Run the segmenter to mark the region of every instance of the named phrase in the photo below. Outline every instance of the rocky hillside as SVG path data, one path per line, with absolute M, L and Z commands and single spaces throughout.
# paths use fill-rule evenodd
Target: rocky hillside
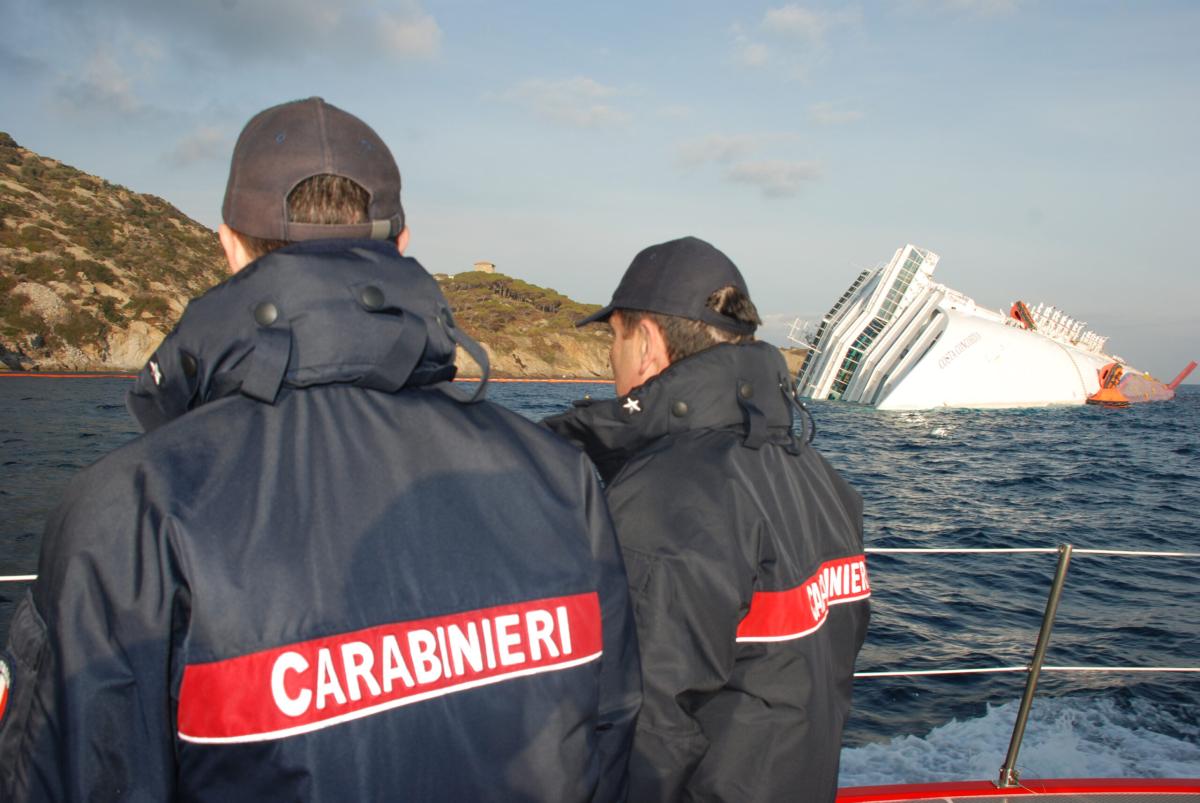
M 122 371 L 139 369 L 180 316 L 188 300 L 224 278 L 226 267 L 215 233 L 159 198 L 134 192 L 18 146 L 9 135 L 0 132 L 0 370 Z M 501 274 L 470 272 L 439 279 L 461 327 L 482 342 L 489 353 L 495 375 L 525 377 L 608 377 L 608 335 L 601 326 L 577 332 L 571 322 L 597 308 Z M 460 361 L 466 375 L 473 372 L 469 358 Z
M 555 378 L 559 377 L 610 378 L 608 351 L 611 336 L 606 326 L 592 326 L 576 329 L 573 322 L 598 309 L 597 305 L 580 304 L 561 294 L 501 274 L 476 271 L 438 278 L 461 328 L 482 343 L 489 356 L 493 372 L 498 376 Z M 463 375 L 472 375 L 472 364 L 460 352 L 458 364 Z
M 0 360 L 10 369 L 114 370 L 140 366 L 183 311 L 187 299 L 217 282 L 225 273 L 215 233 L 189 219 L 161 198 L 138 194 L 18 146 L 7 134 L 0 133 Z

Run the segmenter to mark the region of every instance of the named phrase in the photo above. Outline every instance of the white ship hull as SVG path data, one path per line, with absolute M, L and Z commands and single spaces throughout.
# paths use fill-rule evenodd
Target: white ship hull
M 945 316 L 946 329 L 927 354 L 892 384 L 876 405 L 881 410 L 911 410 L 938 407 L 987 408 L 1013 408 L 1085 404 L 1087 397 L 1099 390 L 1099 370 L 1112 359 L 1104 355 L 1085 352 L 1036 333 L 1008 325 L 996 313 L 988 316 L 939 306 L 939 313 Z
M 798 378 L 799 394 L 811 398 L 844 400 L 888 410 L 915 410 L 945 407 L 976 408 L 1013 408 L 1084 404 L 1100 387 L 1099 370 L 1117 359 L 1101 351 L 1106 340 L 1053 308 L 1031 312 L 1022 305 L 1025 319 L 980 307 L 970 298 L 931 280 L 938 255 L 911 245 L 898 250 L 889 264 L 873 271 L 864 271 L 823 319 Z

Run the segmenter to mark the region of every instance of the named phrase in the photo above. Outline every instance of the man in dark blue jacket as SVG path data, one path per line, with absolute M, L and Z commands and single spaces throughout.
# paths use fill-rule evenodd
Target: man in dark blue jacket
M 630 764 L 631 801 L 833 801 L 836 792 L 841 736 L 849 708 L 854 660 L 866 633 L 870 589 L 863 552 L 861 499 L 793 427 L 793 391 L 785 363 L 777 348 L 753 339 L 759 318 L 739 270 L 725 255 L 704 241 L 689 237 L 649 247 L 635 257 L 608 306 L 583 321 L 609 320 L 615 333 L 611 356 L 618 398 L 583 404 L 545 423 L 587 450 L 602 474 L 628 572 L 641 650 L 645 696 Z
M 17 609 L 0 663 L 0 800 L 554 800 L 620 799 L 641 687 L 624 571 L 602 495 L 587 459 L 549 433 L 452 385 L 456 342 L 486 367 L 485 354 L 456 327 L 438 286 L 417 262 L 400 254 L 407 242 L 397 168 L 384 142 L 358 119 L 316 98 L 267 109 L 247 124 L 234 151 L 219 237 L 235 275 L 194 302 L 137 379 L 128 404 L 148 432 L 80 474 L 47 525 L 37 583 Z

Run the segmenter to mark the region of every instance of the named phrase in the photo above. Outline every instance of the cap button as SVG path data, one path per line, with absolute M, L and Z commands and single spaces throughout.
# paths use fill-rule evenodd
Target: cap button
M 753 397 L 754 390 L 753 389 L 753 385 L 749 382 L 742 382 L 738 388 L 738 393 L 741 398 L 747 400 Z
M 274 323 L 278 317 L 278 309 L 272 302 L 261 302 L 254 308 L 254 317 L 256 322 L 261 326 L 268 327 Z
M 672 404 L 671 411 L 672 415 L 676 417 L 683 417 L 687 415 L 689 411 L 687 403 L 681 400 L 680 401 L 676 401 Z
M 363 288 L 360 294 L 360 301 L 363 307 L 369 311 L 376 311 L 382 308 L 385 300 L 383 292 L 376 286 L 369 285 Z

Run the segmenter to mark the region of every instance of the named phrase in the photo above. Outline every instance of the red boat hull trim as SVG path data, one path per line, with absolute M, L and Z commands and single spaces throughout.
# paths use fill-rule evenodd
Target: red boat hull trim
M 941 803 L 1002 801 L 1020 797 L 1053 796 L 1063 800 L 1080 801 L 1105 801 L 1127 803 L 1153 801 L 1165 803 L 1180 803 L 1200 801 L 1200 779 L 1121 779 L 1030 779 L 1014 789 L 999 789 L 993 782 L 977 781 L 854 787 L 840 788 L 837 798 L 838 803 L 887 803 L 891 801 L 937 801 Z

